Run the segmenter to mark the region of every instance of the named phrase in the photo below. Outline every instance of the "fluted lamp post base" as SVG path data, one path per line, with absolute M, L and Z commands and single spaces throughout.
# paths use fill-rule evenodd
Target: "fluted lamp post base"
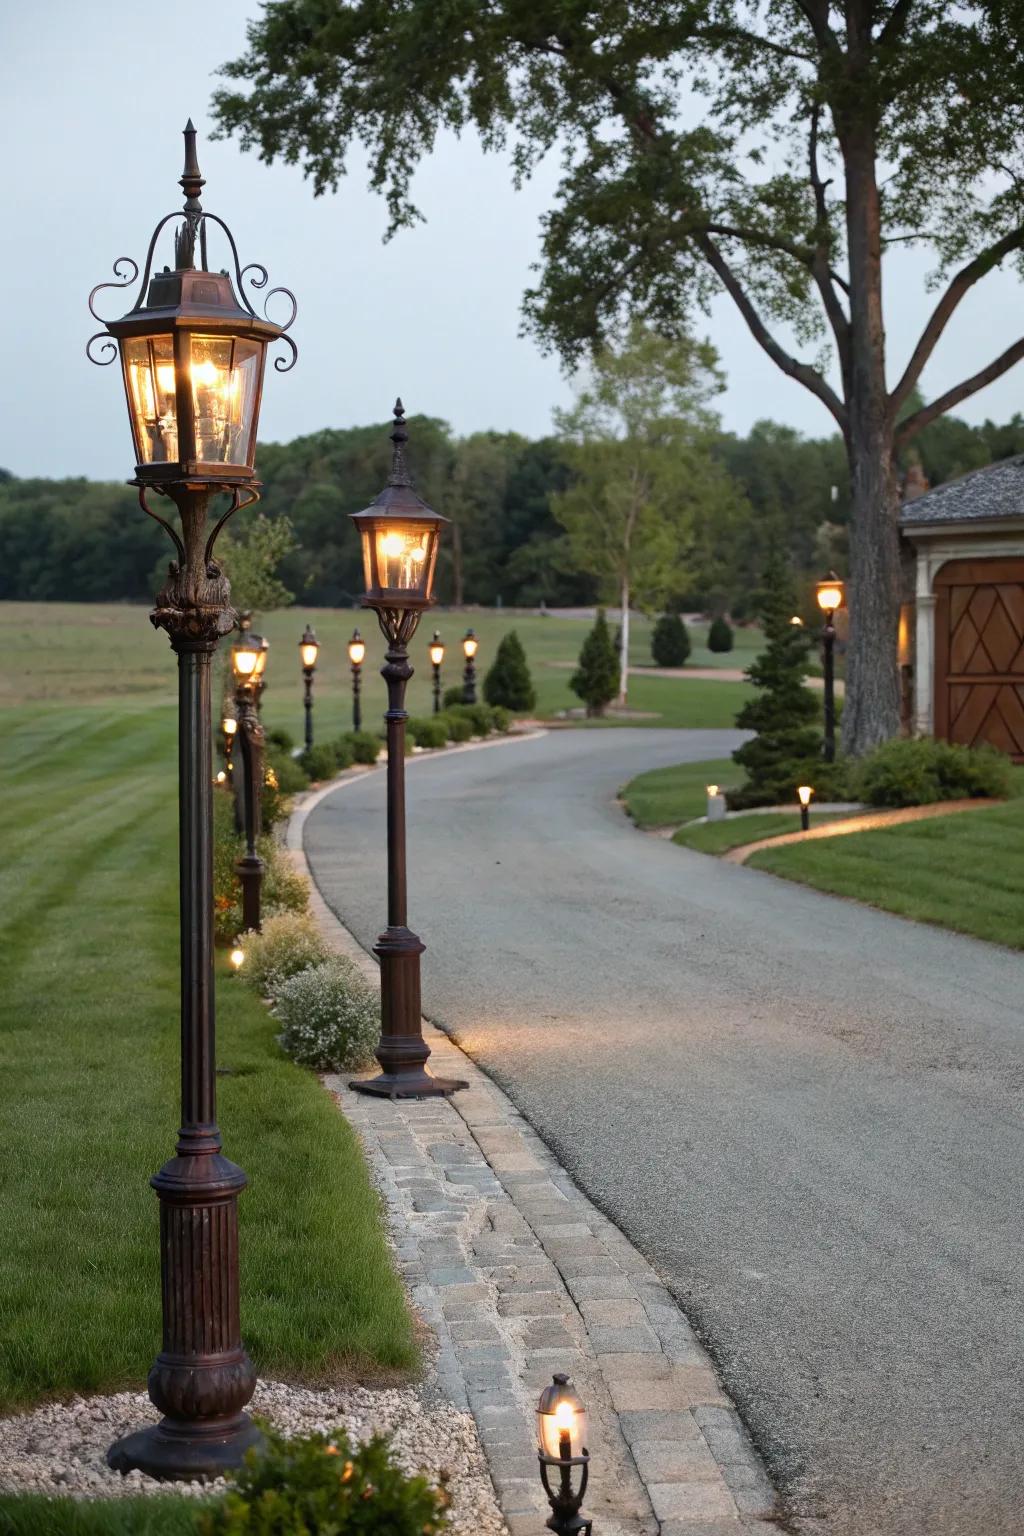
M 112 1469 L 123 1474 L 136 1470 L 158 1480 L 205 1480 L 219 1477 L 240 1465 L 247 1450 L 262 1444 L 262 1433 L 245 1412 L 222 1420 L 208 1420 L 199 1425 L 192 1421 L 176 1421 L 167 1417 L 158 1424 L 132 1433 L 115 1442 L 108 1451 L 107 1460 Z
M 425 1066 L 431 1052 L 422 1034 L 419 961 L 425 945 L 407 927 L 392 927 L 382 934 L 374 947 L 381 969 L 382 1036 L 375 1054 L 383 1070 L 374 1078 L 352 1080 L 348 1086 L 358 1092 L 392 1099 L 446 1096 L 469 1086 L 465 1080 L 435 1077 Z

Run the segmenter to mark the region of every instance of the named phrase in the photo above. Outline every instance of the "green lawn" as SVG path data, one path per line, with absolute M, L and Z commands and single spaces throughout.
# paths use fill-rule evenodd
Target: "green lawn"
M 192 1497 L 172 1496 L 147 1496 L 100 1500 L 50 1499 L 37 1495 L 17 1496 L 0 1496 L 0 1536 L 194 1536 L 199 1503 Z
M 684 764 L 650 771 L 633 778 L 619 793 L 628 813 L 641 829 L 675 825 L 705 814 L 707 798 L 706 786 L 710 783 L 728 784 L 737 778 L 738 770 L 729 758 Z
M 841 837 L 764 850 L 751 856 L 749 865 L 896 913 L 1016 948 L 1024 948 L 1024 796 L 996 807 Z
M 717 855 L 760 839 L 799 831 L 801 826 L 799 813 L 768 813 L 751 814 L 718 821 L 681 827 L 672 838 L 673 843 L 698 851 Z M 844 818 L 845 813 L 839 812 L 816 814 L 812 812 L 811 826 Z
M 0 1406 L 7 1409 L 51 1394 L 105 1391 L 142 1383 L 159 1343 L 158 1206 L 147 1179 L 174 1151 L 178 1093 L 178 994 L 175 710 L 137 697 L 96 704 L 32 705 L 6 711 L 0 784 L 0 946 L 3 956 L 0 1044 L 5 1103 L 4 1156 L 0 1169 Z M 412 1327 L 382 1232 L 378 1203 L 353 1134 L 315 1078 L 280 1056 L 265 1007 L 234 977 L 222 976 L 218 991 L 219 1116 L 227 1151 L 251 1176 L 241 1202 L 243 1332 L 261 1374 L 316 1379 L 413 1369 L 417 1362 Z M 161 695 L 173 688 L 174 658 L 158 644 Z

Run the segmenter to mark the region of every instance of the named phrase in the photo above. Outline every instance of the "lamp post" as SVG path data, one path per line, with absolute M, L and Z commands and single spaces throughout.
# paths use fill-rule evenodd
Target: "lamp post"
M 581 1401 L 574 1391 L 568 1377 L 560 1373 L 554 1375 L 552 1383 L 542 1391 L 537 1410 L 538 1457 L 542 1484 L 553 1510 L 545 1526 L 559 1536 L 590 1536 L 593 1522 L 580 1511 L 589 1478 L 589 1453 L 586 1447 L 586 1415 Z M 574 1469 L 579 1469 L 579 1485 L 574 1487 Z M 552 1472 L 557 1472 L 557 1480 L 553 1480 Z
M 366 648 L 358 628 L 356 628 L 348 645 L 348 653 L 351 667 L 352 685 L 352 711 L 353 731 L 361 730 L 361 668 L 365 658 Z
M 434 714 L 440 713 L 441 707 L 442 685 L 441 669 L 445 651 L 439 632 L 435 629 L 429 648 L 429 654 L 432 667 L 433 709 Z
M 238 738 L 241 748 L 240 794 L 242 811 L 242 828 L 246 843 L 246 851 L 236 862 L 235 868 L 242 888 L 243 930 L 259 931 L 261 926 L 261 893 L 264 864 L 257 851 L 257 842 L 262 830 L 262 795 L 265 736 L 258 712 L 258 701 L 268 653 L 268 641 L 247 629 L 232 647 L 231 661 L 235 684 L 235 706 Z
M 228 583 L 213 555 L 217 536 L 231 513 L 258 499 L 254 454 L 267 348 L 280 337 L 291 347 L 291 360 L 274 364 L 282 372 L 294 362 L 296 347 L 285 334 L 295 315 L 283 327 L 254 312 L 246 291 L 233 240 L 220 217 L 202 210 L 194 128 L 189 121 L 185 137 L 184 209 L 163 218 L 153 234 L 135 304 L 122 318 L 106 323 L 93 307 L 98 291 L 132 286 L 140 269 L 129 257 L 114 264 L 116 282 L 101 284 L 90 293 L 89 309 L 103 327 L 86 345 L 91 361 L 109 366 L 119 355 L 137 461 L 134 480 L 142 508 L 167 531 L 176 552 L 150 621 L 168 633 L 179 674 L 179 844 L 181 971 L 181 1120 L 175 1154 L 151 1180 L 159 1198 L 163 1320 L 162 1348 L 149 1374 L 149 1393 L 164 1419 L 117 1441 L 108 1452 L 109 1465 L 125 1473 L 135 1468 L 162 1479 L 214 1476 L 235 1465 L 259 1436 L 243 1409 L 254 1391 L 255 1371 L 240 1340 L 237 1199 L 246 1182 L 244 1173 L 222 1155 L 215 1101 L 212 837 L 211 662 L 219 640 L 235 623 Z M 210 228 L 227 233 L 235 276 L 210 268 L 206 254 Z M 153 273 L 153 256 L 160 233 L 175 222 L 174 267 Z M 226 511 L 209 527 L 211 498 L 221 492 L 229 497 Z M 256 266 L 255 286 L 266 284 L 266 271 Z
M 800 785 L 797 790 L 800 807 L 801 830 L 805 832 L 809 830 L 810 825 L 809 818 L 809 809 L 811 800 L 815 792 L 812 786 L 806 785 Z
M 471 705 L 476 703 L 476 674 L 475 659 L 478 647 L 478 643 L 474 630 L 468 629 L 462 643 L 465 661 L 463 676 L 463 703 Z
M 834 619 L 836 611 L 843 606 L 844 590 L 842 582 L 832 570 L 826 579 L 816 583 L 816 595 L 818 604 L 824 615 L 824 623 L 821 633 L 823 656 L 824 688 L 824 724 L 823 759 L 830 764 L 835 758 L 834 650 L 836 633 Z
M 313 680 L 319 649 L 315 634 L 308 622 L 299 643 L 304 682 L 305 738 L 305 747 L 309 750 L 313 745 L 314 740 L 313 729 Z
M 436 1078 L 425 1068 L 430 1052 L 421 1029 L 420 958 L 425 946 L 407 926 L 405 783 L 405 692 L 413 670 L 408 659 L 408 647 L 424 610 L 431 605 L 440 528 L 446 521 L 415 493 L 404 456 L 408 435 L 400 399 L 394 409 L 392 470 L 386 486 L 369 507 L 352 516 L 362 540 L 366 586 L 364 605 L 375 610 L 388 647 L 381 673 L 387 685 L 388 707 L 385 715 L 387 743 L 388 926 L 373 948 L 380 961 L 382 1032 L 376 1055 L 383 1071 L 375 1078 L 350 1083 L 359 1092 L 394 1098 L 449 1094 L 467 1084 L 461 1081 Z

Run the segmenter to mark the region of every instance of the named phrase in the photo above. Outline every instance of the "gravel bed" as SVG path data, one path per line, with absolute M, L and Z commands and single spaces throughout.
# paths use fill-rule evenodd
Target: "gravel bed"
M 375 1431 L 390 1435 L 396 1460 L 409 1473 L 421 1470 L 435 1477 L 444 1469 L 450 1476 L 452 1530 L 462 1536 L 505 1536 L 506 1526 L 499 1511 L 472 1415 L 435 1396 L 428 1401 L 413 1387 L 376 1390 L 358 1387 L 319 1390 L 260 1381 L 250 1407 L 289 1435 L 332 1430 L 341 1424 L 354 1439 L 367 1440 Z M 104 1455 L 113 1439 L 160 1417 L 145 1393 L 126 1392 L 106 1397 L 75 1398 L 65 1403 L 48 1403 L 22 1415 L 0 1419 L 0 1492 L 103 1497 L 174 1491 L 202 1495 L 226 1486 L 223 1480 L 208 1483 L 166 1484 L 134 1472 L 125 1477 L 107 1467 Z

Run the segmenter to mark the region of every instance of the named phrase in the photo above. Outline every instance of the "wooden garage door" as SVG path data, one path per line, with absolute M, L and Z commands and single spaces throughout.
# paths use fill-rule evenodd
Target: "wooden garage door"
M 967 745 L 989 742 L 1019 761 L 1024 761 L 1024 559 L 956 561 L 943 566 L 935 580 L 936 604 L 936 682 L 935 721 L 936 735 Z

